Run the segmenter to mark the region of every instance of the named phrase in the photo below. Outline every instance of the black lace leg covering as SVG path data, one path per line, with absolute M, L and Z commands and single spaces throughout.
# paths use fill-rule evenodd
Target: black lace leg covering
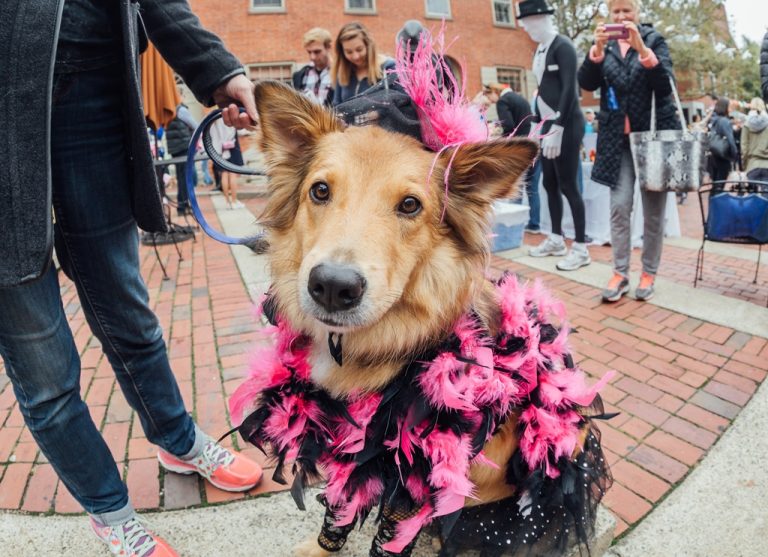
M 369 557 L 410 557 L 413 549 L 417 543 L 418 535 L 399 553 L 396 554 L 383 549 L 382 546 L 393 539 L 395 537 L 397 524 L 401 521 L 410 518 L 419 511 L 418 507 L 409 511 L 399 511 L 392 509 L 389 505 L 385 505 L 383 509 L 382 515 L 378 530 L 372 544 Z
M 341 550 L 345 544 L 349 534 L 354 528 L 356 524 L 356 520 L 348 525 L 339 527 L 335 526 L 336 518 L 335 514 L 322 496 L 318 496 L 318 500 L 326 507 L 322 528 L 317 540 L 320 547 L 329 552 L 337 552 Z

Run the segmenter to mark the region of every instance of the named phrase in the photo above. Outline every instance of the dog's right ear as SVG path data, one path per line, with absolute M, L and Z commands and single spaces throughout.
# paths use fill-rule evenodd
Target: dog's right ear
M 261 147 L 267 167 L 269 196 L 269 202 L 260 220 L 267 228 L 284 229 L 290 226 L 297 212 L 299 201 L 296 190 L 303 181 L 314 154 L 317 141 L 325 134 L 343 130 L 344 126 L 330 111 L 314 103 L 291 88 L 279 82 L 267 81 L 256 84 L 255 97 L 261 128 Z
M 272 156 L 289 157 L 298 155 L 313 147 L 318 138 L 327 133 L 343 130 L 343 126 L 330 111 L 315 103 L 286 85 L 275 81 L 266 81 L 256 84 L 255 97 L 262 133 L 261 146 L 265 153 Z

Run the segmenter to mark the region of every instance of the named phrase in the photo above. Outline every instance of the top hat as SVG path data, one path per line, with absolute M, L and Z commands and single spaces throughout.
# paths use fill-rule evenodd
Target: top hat
M 553 14 L 556 11 L 544 0 L 523 0 L 516 5 L 516 16 L 518 20 L 529 16 Z

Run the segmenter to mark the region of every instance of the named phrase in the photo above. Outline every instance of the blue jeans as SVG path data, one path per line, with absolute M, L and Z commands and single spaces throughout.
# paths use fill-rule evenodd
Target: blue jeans
M 528 222 L 526 228 L 533 230 L 540 230 L 540 203 L 538 187 L 541 175 L 541 164 L 538 156 L 533 167 L 527 170 L 526 175 L 523 181 L 530 209 Z M 522 204 L 522 195 L 513 202 L 518 204 Z
M 57 75 L 51 124 L 52 182 L 56 252 L 64 273 L 74 281 L 87 322 L 103 348 L 127 400 L 137 413 L 148 440 L 178 456 L 188 455 L 200 443 L 193 420 L 185 410 L 180 391 L 171 370 L 159 322 L 148 305 L 148 292 L 139 271 L 138 230 L 131 211 L 122 110 L 123 80 L 119 68 Z M 81 364 L 62 303 L 57 273 L 52 265 L 39 281 L 0 290 L 0 350 L 24 420 L 41 449 L 68 489 L 88 513 L 105 516 L 130 506 L 127 491 L 113 457 L 80 395 Z

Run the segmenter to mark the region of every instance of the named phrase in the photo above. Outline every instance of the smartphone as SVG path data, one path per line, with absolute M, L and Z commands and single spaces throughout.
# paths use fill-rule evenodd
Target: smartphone
M 604 27 L 611 39 L 616 39 L 616 40 L 629 38 L 629 29 L 623 24 L 605 24 Z

